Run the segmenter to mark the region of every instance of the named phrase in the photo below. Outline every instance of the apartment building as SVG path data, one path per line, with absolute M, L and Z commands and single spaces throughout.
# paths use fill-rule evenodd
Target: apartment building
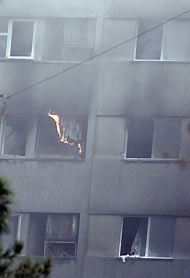
M 79 0 L 34 0 L 2 0 L 0 4 L 0 93 L 8 97 L 1 97 L 0 154 L 0 175 L 10 178 L 15 193 L 14 212 L 10 220 L 11 233 L 4 238 L 4 245 L 7 246 L 17 237 L 25 243 L 22 256 L 41 257 L 51 254 L 54 264 L 51 277 L 84 278 L 132 277 L 137 278 L 189 278 L 190 242 L 189 238 L 190 226 L 190 87 L 189 71 L 190 67 L 190 6 L 187 0 L 176 1 L 168 0 L 137 0 L 133 1 L 125 0 Z

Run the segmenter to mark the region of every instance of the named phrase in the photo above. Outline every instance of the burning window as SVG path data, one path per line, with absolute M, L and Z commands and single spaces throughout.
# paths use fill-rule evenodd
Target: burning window
M 162 23 L 159 21 L 139 21 L 138 31 L 138 35 L 137 40 L 136 55 L 136 59 L 145 59 L 160 60 L 161 56 L 162 37 L 163 31 L 163 26 L 158 27 L 149 31 L 150 29 Z M 147 30 L 148 31 L 148 32 L 144 34 Z
M 79 215 L 73 214 L 42 214 L 34 213 L 30 215 L 29 226 L 29 230 L 27 244 L 27 254 L 36 256 L 49 255 L 53 257 L 75 257 L 77 250 L 78 235 L 79 223 Z
M 95 21 L 91 19 L 81 18 L 68 18 L 66 19 L 59 19 L 49 20 L 45 22 L 44 39 L 42 59 L 45 60 L 52 60 L 57 61 L 66 60 L 71 61 L 69 60 L 76 61 L 81 60 L 86 58 L 93 54 L 94 43 L 95 39 Z
M 181 128 L 181 119 L 169 118 L 167 119 L 160 118 L 156 119 L 130 119 L 127 135 L 126 158 L 151 158 L 174 159 L 179 158 L 180 152 Z
M 50 112 L 48 114 L 49 117 L 43 117 L 40 122 L 39 137 L 38 139 L 37 154 L 38 157 L 49 157 L 47 156 L 53 157 L 80 158 L 84 158 L 85 153 L 86 141 L 87 125 L 87 121 L 86 117 L 63 117 L 57 114 L 54 114 Z
M 4 249 L 5 250 L 11 246 L 12 246 L 15 240 L 19 238 L 19 224 L 20 216 L 18 215 L 13 215 L 9 217 L 8 222 L 8 226 L 9 230 L 8 233 L 4 233 L 2 236 L 2 245 Z
M 122 234 L 120 256 L 126 256 L 157 257 L 173 257 L 174 239 L 176 217 L 165 217 L 153 216 L 151 217 L 124 217 L 123 222 Z
M 26 140 L 28 125 L 28 119 L 21 115 L 20 116 L 16 115 L 12 116 L 13 115 L 9 115 L 5 120 L 4 134 L 3 147 L 3 154 L 13 155 L 24 156 L 25 154 L 26 144 Z

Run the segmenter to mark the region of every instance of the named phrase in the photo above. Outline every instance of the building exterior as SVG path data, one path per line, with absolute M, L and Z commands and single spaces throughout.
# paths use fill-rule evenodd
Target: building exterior
M 10 178 L 15 193 L 14 214 L 11 219 L 12 231 L 4 240 L 5 246 L 16 236 L 26 243 L 22 255 L 38 257 L 51 254 L 54 258 L 52 277 L 81 278 L 131 277 L 136 278 L 188 278 L 190 271 L 190 166 L 189 162 L 190 152 L 190 80 L 189 76 L 190 62 L 190 24 L 189 1 L 153 0 L 118 0 L 79 0 L 32 0 L 2 0 L 0 6 L 0 92 L 10 97 L 1 100 L 1 117 L 0 140 L 1 144 L 0 175 Z M 119 46 L 111 49 L 116 44 L 126 41 Z M 97 55 L 95 59 L 89 58 Z M 98 54 L 105 51 L 103 55 Z

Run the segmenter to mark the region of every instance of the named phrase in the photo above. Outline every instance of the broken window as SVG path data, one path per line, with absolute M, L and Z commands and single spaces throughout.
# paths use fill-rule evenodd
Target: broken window
M 80 158 L 84 158 L 85 154 L 86 141 L 87 125 L 87 117 L 62 117 L 56 114 L 49 113 L 49 117 L 43 117 L 40 122 L 38 143 L 37 150 L 37 157 L 53 157 Z
M 163 26 L 158 27 L 154 27 L 162 23 L 159 21 L 139 21 L 138 32 L 137 42 L 136 51 L 136 59 L 145 59 L 160 60 L 161 56 L 162 38 L 163 30 Z
M 181 119 L 169 118 L 167 119 L 159 118 L 155 119 L 129 119 L 129 125 L 127 133 L 127 137 L 126 158 L 153 158 L 170 159 L 174 159 L 179 158 L 180 152 L 181 127 Z
M 14 241 L 19 238 L 19 222 L 20 216 L 18 215 L 13 215 L 9 217 L 8 222 L 8 226 L 9 230 L 8 233 L 4 233 L 2 236 L 2 245 L 4 249 L 5 250 L 13 245 Z
M 52 19 L 45 22 L 44 38 L 42 60 L 52 60 L 57 61 L 68 60 L 77 61 L 86 58 L 90 57 L 93 53 L 94 44 L 95 36 L 95 21 L 91 19 L 78 18 L 66 19 Z
M 122 234 L 120 254 L 122 256 L 139 256 L 144 257 L 142 256 L 149 257 L 173 257 L 174 239 L 176 217 L 165 217 L 153 216 L 151 217 L 124 217 L 123 222 Z
M 79 215 L 74 214 L 44 214 L 35 213 L 31 214 L 30 213 L 29 230 L 27 244 L 27 254 L 35 256 L 49 255 L 55 257 L 72 257 L 76 256 L 77 245 L 78 239 L 79 219 Z
M 148 218 L 146 217 L 125 217 L 123 220 L 122 238 L 121 243 L 121 250 L 120 255 L 141 256 L 145 256 L 146 241 L 147 233 Z
M 151 158 L 152 149 L 153 135 L 153 128 L 154 124 L 153 123 L 153 119 L 131 119 L 129 123 L 129 126 L 127 138 L 127 150 L 126 157 L 129 158 Z
M 12 24 L 12 36 L 11 45 L 10 56 L 12 56 L 19 57 L 17 56 L 24 57 L 31 57 L 32 55 L 33 36 L 34 28 L 34 22 L 32 21 L 13 21 Z
M 26 139 L 28 124 L 28 119 L 21 115 L 10 115 L 6 117 L 4 131 L 3 150 L 3 154 L 14 155 L 23 156 L 25 155 L 26 143 Z

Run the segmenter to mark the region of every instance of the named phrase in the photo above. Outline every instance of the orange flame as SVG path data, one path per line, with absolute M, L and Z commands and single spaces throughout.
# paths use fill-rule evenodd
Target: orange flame
M 60 119 L 64 120 L 58 115 L 56 114 L 52 114 L 49 110 L 48 115 L 50 117 L 55 121 L 57 132 L 58 133 L 60 142 L 64 142 L 63 143 L 71 146 L 76 144 L 73 142 L 69 142 L 68 138 L 65 137 L 65 129 L 63 125 L 63 130 L 61 135 L 61 123 Z M 81 143 L 78 143 L 77 145 L 79 154 L 82 154 L 83 152 L 83 147 Z

